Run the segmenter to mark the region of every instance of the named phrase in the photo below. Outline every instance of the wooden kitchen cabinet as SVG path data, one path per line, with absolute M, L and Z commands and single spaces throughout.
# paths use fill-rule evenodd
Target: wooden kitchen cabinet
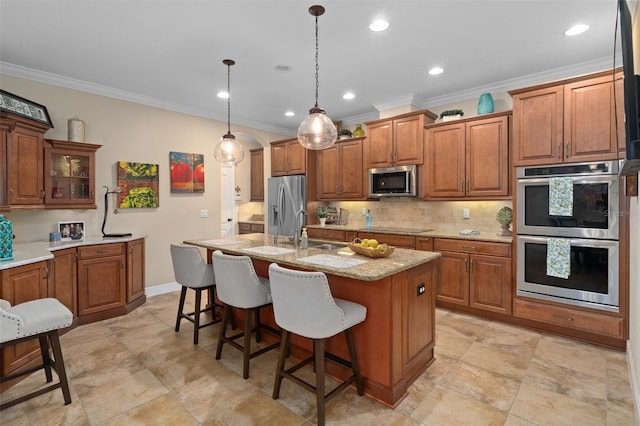
M 46 190 L 45 204 L 47 208 L 68 208 L 95 209 L 95 152 L 102 146 L 91 144 L 46 139 L 44 145 L 44 183 Z
M 239 234 L 260 233 L 264 233 L 264 224 L 260 223 L 240 222 L 238 223 L 239 227 Z
M 415 240 L 415 248 L 416 250 L 427 251 L 433 251 L 434 238 L 430 237 L 416 237 Z
M 55 298 L 67 307 L 73 313 L 73 317 L 76 318 L 78 314 L 77 307 L 77 293 L 78 289 L 77 282 L 77 253 L 75 248 L 70 248 L 53 251 L 52 267 L 50 272 L 48 286 L 48 297 Z
M 318 152 L 317 157 L 318 170 L 317 191 L 317 196 L 319 200 L 346 200 L 363 199 L 363 190 L 364 172 L 362 158 L 362 148 L 363 138 L 339 141 L 329 148 Z
M 44 208 L 43 157 L 43 135 L 48 130 L 49 126 L 11 114 L 3 112 L 0 115 L 0 147 L 2 151 L 0 157 L 2 168 L 0 172 L 0 208 L 4 209 L 15 208 Z
M 358 231 L 357 238 L 364 239 L 376 239 L 380 244 L 387 243 L 388 245 L 400 248 L 415 249 L 415 245 L 416 237 L 409 235 L 402 235 L 394 234 L 378 233 L 366 231 Z
M 356 231 L 350 231 L 336 229 L 318 228 L 308 228 L 307 233 L 309 238 L 315 238 L 324 240 L 346 242 L 351 242 L 355 239 L 357 234 Z
M 139 299 L 145 295 L 145 239 L 137 239 L 126 243 L 127 259 L 127 284 L 126 303 L 128 304 L 135 300 Z
M 47 283 L 49 272 L 49 262 L 41 261 L 0 271 L 1 284 L 0 289 L 0 298 L 9 301 L 12 306 L 29 301 L 48 297 L 47 288 Z M 38 340 L 27 341 L 1 350 L 1 375 L 5 376 L 40 357 L 40 349 Z
M 618 157 L 617 151 L 614 82 L 611 70 L 581 77 L 509 92 L 513 97 L 513 164 L 517 166 L 612 160 Z M 620 141 L 624 141 L 624 130 L 620 123 L 624 123 L 624 104 L 618 94 L 618 128 L 622 131 Z M 617 88 L 621 87 L 622 74 L 618 72 L 615 78 Z
M 366 122 L 367 134 L 363 150 L 365 159 L 366 169 L 372 168 L 424 164 L 424 138 L 423 129 L 425 124 L 433 123 L 437 116 L 428 110 L 423 110 L 392 117 L 394 118 Z
M 509 181 L 509 119 L 512 112 L 508 111 L 489 115 L 461 120 L 451 123 L 431 125 L 425 128 L 425 169 L 423 181 L 426 199 L 461 198 L 485 199 L 508 197 L 510 188 Z
M 86 321 L 98 318 L 89 316 L 118 308 L 124 308 L 126 299 L 126 266 L 125 243 L 113 243 L 78 247 L 79 260 L 78 265 L 78 315 L 87 316 Z
M 457 305 L 510 315 L 512 298 L 511 283 L 512 279 L 511 262 L 511 244 L 436 238 L 434 242 L 434 250 L 443 254 L 440 260 L 440 278 L 436 299 L 445 306 Z
M 299 142 L 297 138 L 273 142 L 271 144 L 271 175 L 276 176 L 297 175 L 306 173 L 306 150 Z
M 264 201 L 264 149 L 262 148 L 250 150 L 251 175 L 250 182 L 251 189 L 250 190 L 250 201 L 253 202 Z

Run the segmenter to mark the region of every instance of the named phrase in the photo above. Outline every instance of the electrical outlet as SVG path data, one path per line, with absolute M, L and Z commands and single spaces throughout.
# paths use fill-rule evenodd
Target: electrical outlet
M 465 219 L 469 219 L 470 217 L 470 210 L 468 208 L 464 208 L 463 211 L 463 218 Z
M 426 290 L 425 285 L 426 284 L 422 283 L 417 286 L 417 296 L 419 296 L 425 293 Z
M 362 214 L 364 217 L 367 213 L 367 208 L 363 207 L 362 210 Z
M 206 209 L 201 209 L 200 212 L 200 218 L 207 218 L 208 216 L 208 210 Z

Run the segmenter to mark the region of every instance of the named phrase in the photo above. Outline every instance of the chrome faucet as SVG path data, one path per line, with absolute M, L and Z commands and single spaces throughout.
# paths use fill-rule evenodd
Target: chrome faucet
M 301 230 L 302 226 L 300 224 L 299 217 L 300 213 L 307 217 L 308 213 L 305 209 L 301 209 L 296 213 L 295 220 L 293 235 L 292 235 L 294 247 L 298 247 Z

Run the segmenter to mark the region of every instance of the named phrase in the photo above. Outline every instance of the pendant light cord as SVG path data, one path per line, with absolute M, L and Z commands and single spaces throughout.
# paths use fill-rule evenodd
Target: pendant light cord
M 315 89 L 315 106 L 317 109 L 318 105 L 319 81 L 319 53 L 318 30 L 318 17 L 316 14 L 315 19 L 315 75 L 316 84 Z
M 227 77 L 228 81 L 227 93 L 228 95 L 227 99 L 228 109 L 228 134 L 230 134 L 230 86 L 230 68 L 231 64 L 229 63 L 227 64 L 228 68 L 228 73 Z

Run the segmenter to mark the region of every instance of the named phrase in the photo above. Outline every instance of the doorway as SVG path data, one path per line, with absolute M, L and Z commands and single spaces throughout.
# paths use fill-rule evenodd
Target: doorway
M 220 196 L 221 200 L 220 229 L 220 236 L 222 237 L 231 236 L 236 234 L 236 226 L 234 193 L 235 189 L 235 167 L 227 165 L 220 165 Z

